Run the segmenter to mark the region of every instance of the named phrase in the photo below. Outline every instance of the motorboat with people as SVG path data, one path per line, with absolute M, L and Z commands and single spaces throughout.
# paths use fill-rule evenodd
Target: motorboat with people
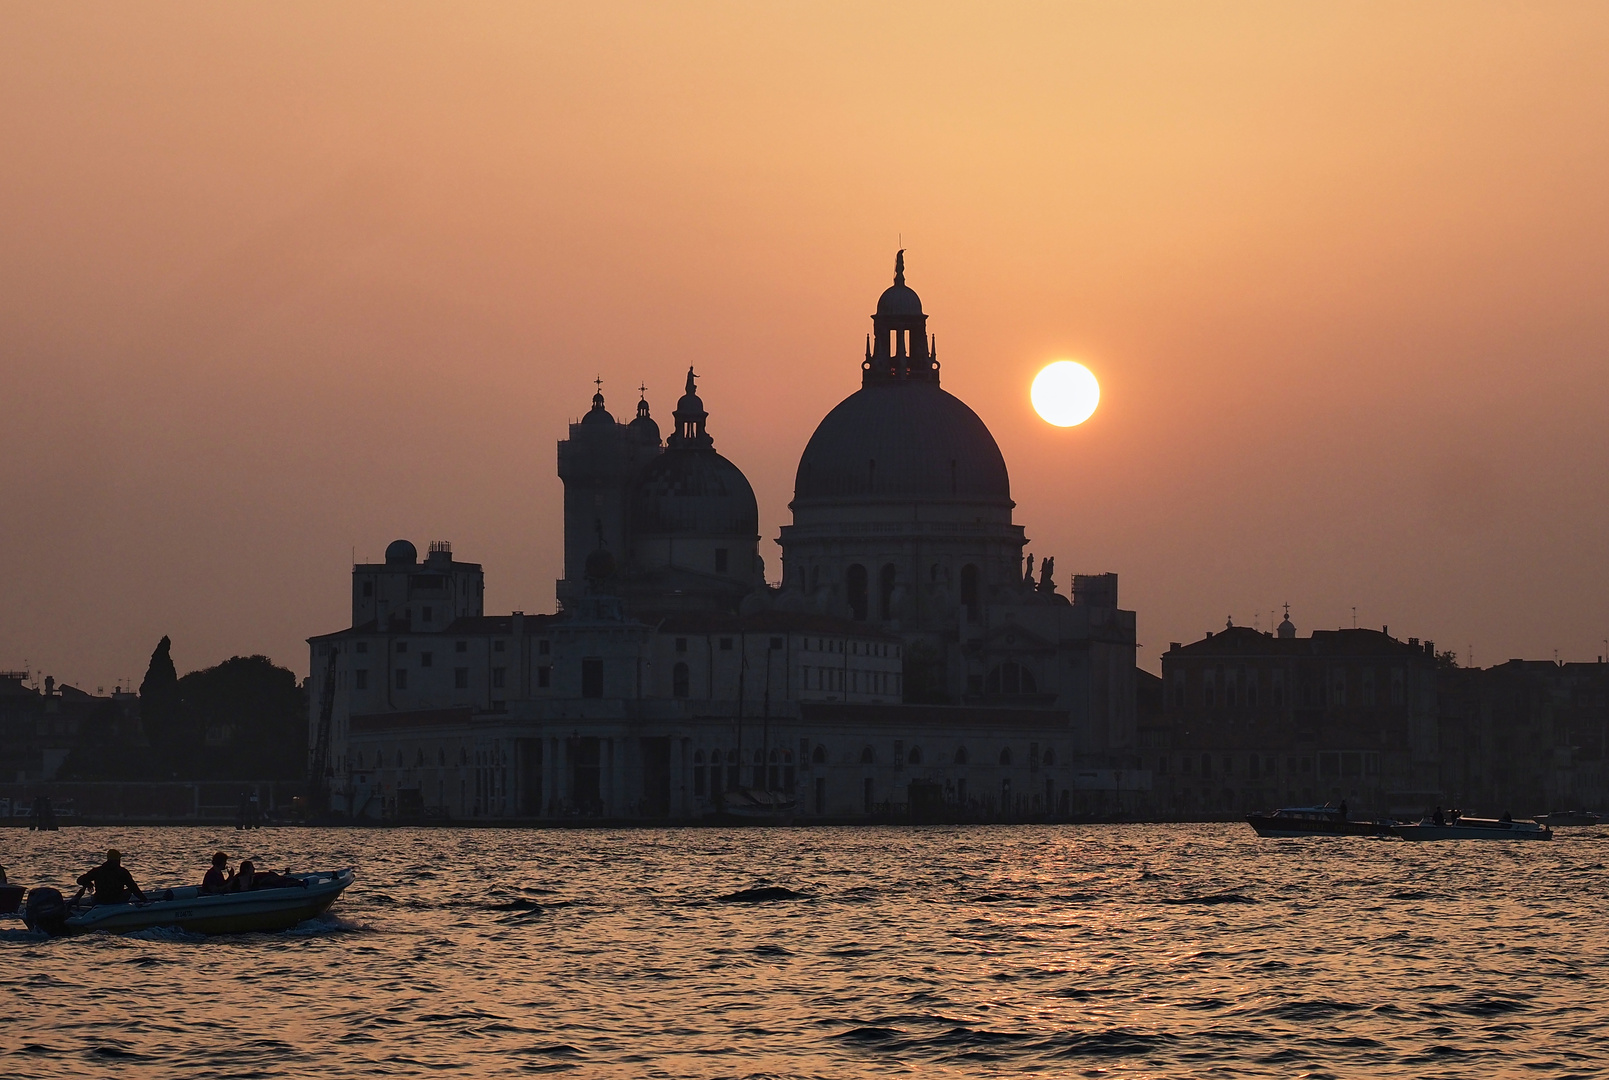
M 756 788 L 737 788 L 721 793 L 714 816 L 719 821 L 747 824 L 788 825 L 792 823 L 796 810 L 796 800 L 792 794 Z
M 33 888 L 28 894 L 24 918 L 29 928 L 62 937 L 97 932 L 122 934 L 157 928 L 173 928 L 192 933 L 211 935 L 282 931 L 325 913 L 353 880 L 353 868 L 331 871 L 277 875 L 271 887 L 207 894 L 198 886 L 146 890 L 144 903 L 133 899 L 123 903 L 89 904 L 66 900 L 55 888 Z
M 1600 816 L 1592 812 L 1579 810 L 1555 811 L 1549 814 L 1536 817 L 1536 822 L 1549 828 L 1566 827 L 1586 827 L 1595 826 L 1600 823 Z
M 1393 823 L 1350 818 L 1344 801 L 1338 805 L 1281 808 L 1271 812 L 1253 813 L 1247 816 L 1248 822 L 1260 837 L 1280 838 L 1319 836 L 1389 836 Z
M 1392 827 L 1393 834 L 1405 840 L 1420 841 L 1470 839 L 1495 840 L 1552 840 L 1553 834 L 1549 827 L 1530 820 L 1514 820 L 1507 813 L 1497 819 L 1472 817 L 1455 810 L 1444 815 L 1439 808 L 1416 824 L 1399 824 Z

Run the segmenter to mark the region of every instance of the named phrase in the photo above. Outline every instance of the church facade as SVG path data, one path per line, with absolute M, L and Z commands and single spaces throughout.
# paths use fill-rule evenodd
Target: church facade
M 781 581 L 766 582 L 756 497 L 739 467 L 717 452 L 692 368 L 664 439 L 645 398 L 629 421 L 616 421 L 600 392 L 557 449 L 564 490 L 564 565 L 555 614 L 485 616 L 483 570 L 435 542 L 422 561 L 409 541 L 393 542 L 383 563 L 354 566 L 351 626 L 310 639 L 311 756 L 333 812 L 354 817 L 691 821 L 730 811 L 739 794 L 789 808 L 795 820 L 922 819 L 984 820 L 1115 812 L 1149 785 L 1135 754 L 1135 617 L 1118 607 L 1116 575 L 1075 576 L 1064 596 L 1047 557 L 1036 577 L 1023 526 L 1015 523 L 1006 462 L 983 420 L 939 384 L 939 365 L 919 297 L 905 284 L 902 252 L 891 285 L 879 299 L 856 390 L 824 418 L 800 457 L 790 523 L 781 529 Z

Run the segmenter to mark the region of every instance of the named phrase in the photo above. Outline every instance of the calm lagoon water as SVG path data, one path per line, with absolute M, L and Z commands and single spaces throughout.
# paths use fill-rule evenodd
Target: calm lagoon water
M 1102 1077 L 1609 1077 L 1609 1012 L 1603 906 L 1609 839 L 1595 831 L 1562 830 L 1554 843 L 1409 843 L 1369 839 L 1259 840 L 1243 825 L 985 827 L 981 828 L 620 831 L 68 829 L 53 834 L 0 831 L 0 858 L 15 883 L 64 885 L 114 843 L 143 886 L 197 881 L 215 847 L 273 868 L 357 866 L 358 882 L 327 918 L 283 934 L 211 939 L 174 934 L 46 940 L 0 919 L 0 1074 L 23 1078 L 115 1075 L 252 1077 L 513 1076 L 554 1071 L 605 1077 L 1097 1076 Z M 721 897 L 763 885 L 799 894 L 743 903 Z

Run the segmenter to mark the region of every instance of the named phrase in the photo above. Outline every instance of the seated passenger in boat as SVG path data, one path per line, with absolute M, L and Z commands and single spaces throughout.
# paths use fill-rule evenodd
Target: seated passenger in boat
M 1433 824 L 1440 826 L 1445 824 L 1444 814 L 1441 807 L 1437 806 L 1434 810 L 1432 817 Z
M 258 873 L 250 860 L 242 860 L 239 871 L 230 882 L 230 891 L 240 892 L 267 889 L 297 887 L 306 888 L 306 882 L 302 879 L 280 874 L 269 871 Z
M 125 903 L 131 894 L 142 903 L 146 901 L 146 897 L 137 885 L 128 870 L 121 865 L 121 855 L 117 849 L 110 849 L 104 862 L 77 879 L 80 889 L 77 895 L 81 896 L 86 888 L 93 888 L 96 905 Z
M 1512 823 L 1513 819 L 1510 811 L 1505 811 L 1499 820 L 1505 823 Z
M 211 865 L 205 875 L 199 892 L 204 895 L 215 895 L 230 891 L 230 884 L 235 877 L 228 867 L 228 855 L 221 851 L 214 854 Z

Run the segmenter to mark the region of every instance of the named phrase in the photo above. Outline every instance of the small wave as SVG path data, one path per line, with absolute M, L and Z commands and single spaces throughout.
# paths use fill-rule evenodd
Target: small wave
M 904 1034 L 894 1028 L 870 1026 L 861 1026 L 836 1033 L 833 1038 L 854 1042 L 867 1043 L 880 1043 L 899 1038 Z
M 0 942 L 16 942 L 20 943 L 46 941 L 50 936 L 42 931 L 34 931 L 24 928 L 0 930 Z
M 717 897 L 715 901 L 723 903 L 755 903 L 807 899 L 807 895 L 782 886 L 760 886 L 734 892 Z
M 762 945 L 754 947 L 751 951 L 756 955 L 767 956 L 793 956 L 794 954 L 784 947 L 773 945 Z
M 1320 1000 L 1316 1001 L 1298 1001 L 1281 1003 L 1262 1010 L 1258 1010 L 1258 1014 L 1294 1021 L 1306 1021 L 1317 1020 L 1365 1009 L 1364 1005 L 1341 1001 Z
M 1105 1031 L 1071 1034 L 1048 1040 L 1039 1047 L 1054 1057 L 1065 1058 L 1095 1056 L 1132 1056 L 1155 1052 L 1158 1047 L 1177 1040 L 1175 1035 L 1164 1033 L 1144 1033 L 1125 1028 L 1114 1028 Z
M 1388 894 L 1388 899 L 1399 900 L 1424 900 L 1433 898 L 1433 893 L 1418 890 L 1399 890 Z
M 1203 905 L 1210 906 L 1228 904 L 1253 904 L 1258 902 L 1254 899 L 1232 891 L 1227 892 L 1184 897 L 1166 897 L 1159 899 L 1160 903 L 1170 905 Z
M 1497 995 L 1475 994 L 1463 1000 L 1445 1005 L 1446 1008 L 1473 1016 L 1492 1016 L 1525 1010 L 1531 1007 L 1530 1003 L 1522 999 Z

